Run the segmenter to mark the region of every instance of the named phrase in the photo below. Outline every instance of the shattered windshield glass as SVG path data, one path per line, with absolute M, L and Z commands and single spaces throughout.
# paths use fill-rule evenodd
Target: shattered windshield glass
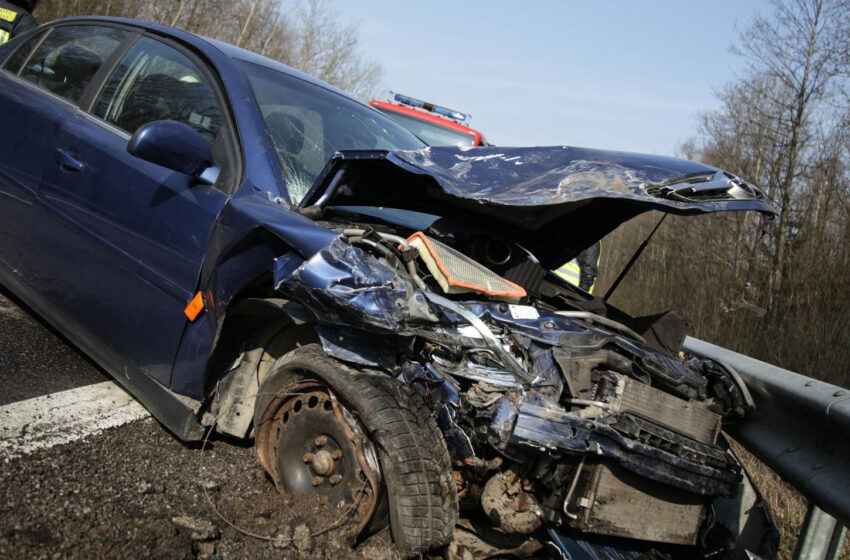
M 284 180 L 293 203 L 298 203 L 308 191 L 332 155 L 339 150 L 373 149 L 388 150 L 414 150 L 425 146 L 414 135 L 388 118 L 344 96 L 296 77 L 261 66 L 243 62 L 243 69 L 259 106 L 266 128 L 281 165 Z

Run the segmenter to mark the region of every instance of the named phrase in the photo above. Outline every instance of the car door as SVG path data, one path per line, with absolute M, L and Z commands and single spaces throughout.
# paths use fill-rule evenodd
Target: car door
M 63 25 L 54 27 L 33 37 L 19 47 L 6 61 L 0 77 L 0 252 L 1 266 L 17 280 L 40 293 L 50 289 L 53 248 L 64 240 L 52 240 L 41 226 L 44 220 L 43 208 L 37 202 L 38 191 L 45 172 L 59 165 L 54 143 L 64 123 L 74 116 L 84 92 L 104 64 L 131 35 L 126 30 L 88 25 Z
M 65 290 L 65 295 L 53 294 L 84 327 L 134 365 L 164 385 L 169 384 L 173 360 L 186 320 L 184 309 L 192 299 L 211 226 L 225 203 L 233 174 L 233 131 L 220 89 L 212 73 L 199 59 L 175 45 L 143 35 L 130 47 L 103 82 L 88 111 L 79 111 L 65 122 L 54 139 L 56 153 L 68 154 L 70 160 L 53 167 L 44 177 L 39 195 L 52 214 L 50 238 L 67 236 L 79 239 L 52 271 L 57 289 Z M 212 147 L 221 168 L 217 185 L 198 184 L 193 178 L 132 156 L 126 149 L 132 133 L 147 122 L 170 119 L 186 123 L 199 132 Z

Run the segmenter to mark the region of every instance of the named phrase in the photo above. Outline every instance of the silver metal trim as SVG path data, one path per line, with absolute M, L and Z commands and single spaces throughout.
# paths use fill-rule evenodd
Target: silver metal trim
M 34 83 L 8 71 L 4 68 L 2 71 L 9 79 L 19 84 L 60 103 L 61 104 L 72 110 L 78 110 L 79 106 L 75 103 L 48 90 Z
M 103 128 L 127 141 L 131 139 L 132 135 L 122 129 L 121 129 L 94 115 L 84 111 L 81 109 L 77 109 L 76 115 L 83 118 L 88 121 Z
M 75 103 L 39 86 L 32 82 L 10 72 L 4 68 L 0 71 L 10 80 L 52 100 L 59 103 L 70 110 L 74 111 L 75 115 L 83 118 L 90 122 L 99 126 L 127 141 L 131 138 L 131 134 L 83 110 Z

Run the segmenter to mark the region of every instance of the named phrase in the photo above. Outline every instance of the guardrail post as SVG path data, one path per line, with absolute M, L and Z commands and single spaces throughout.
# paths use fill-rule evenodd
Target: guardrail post
M 794 555 L 794 560 L 838 560 L 846 533 L 846 528 L 833 517 L 822 510 L 814 504 L 810 504 L 806 516 L 803 529 L 797 544 Z
M 838 525 L 833 534 L 833 538 L 830 544 L 830 546 L 827 552 L 827 560 L 839 560 L 841 556 L 843 546 L 847 532 L 847 527 L 842 525 Z

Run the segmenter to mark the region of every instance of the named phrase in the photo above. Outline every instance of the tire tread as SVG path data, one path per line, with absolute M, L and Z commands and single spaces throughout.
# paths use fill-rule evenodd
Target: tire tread
M 328 384 L 358 417 L 361 423 L 377 445 L 389 503 L 390 527 L 397 548 L 403 556 L 421 555 L 446 545 L 451 541 L 458 514 L 456 492 L 449 453 L 433 414 L 422 397 L 408 386 L 393 378 L 359 372 L 328 356 L 318 344 L 309 344 L 286 354 L 275 363 L 261 388 L 261 393 L 276 389 L 265 385 L 280 383 L 281 370 L 296 370 L 312 372 Z

